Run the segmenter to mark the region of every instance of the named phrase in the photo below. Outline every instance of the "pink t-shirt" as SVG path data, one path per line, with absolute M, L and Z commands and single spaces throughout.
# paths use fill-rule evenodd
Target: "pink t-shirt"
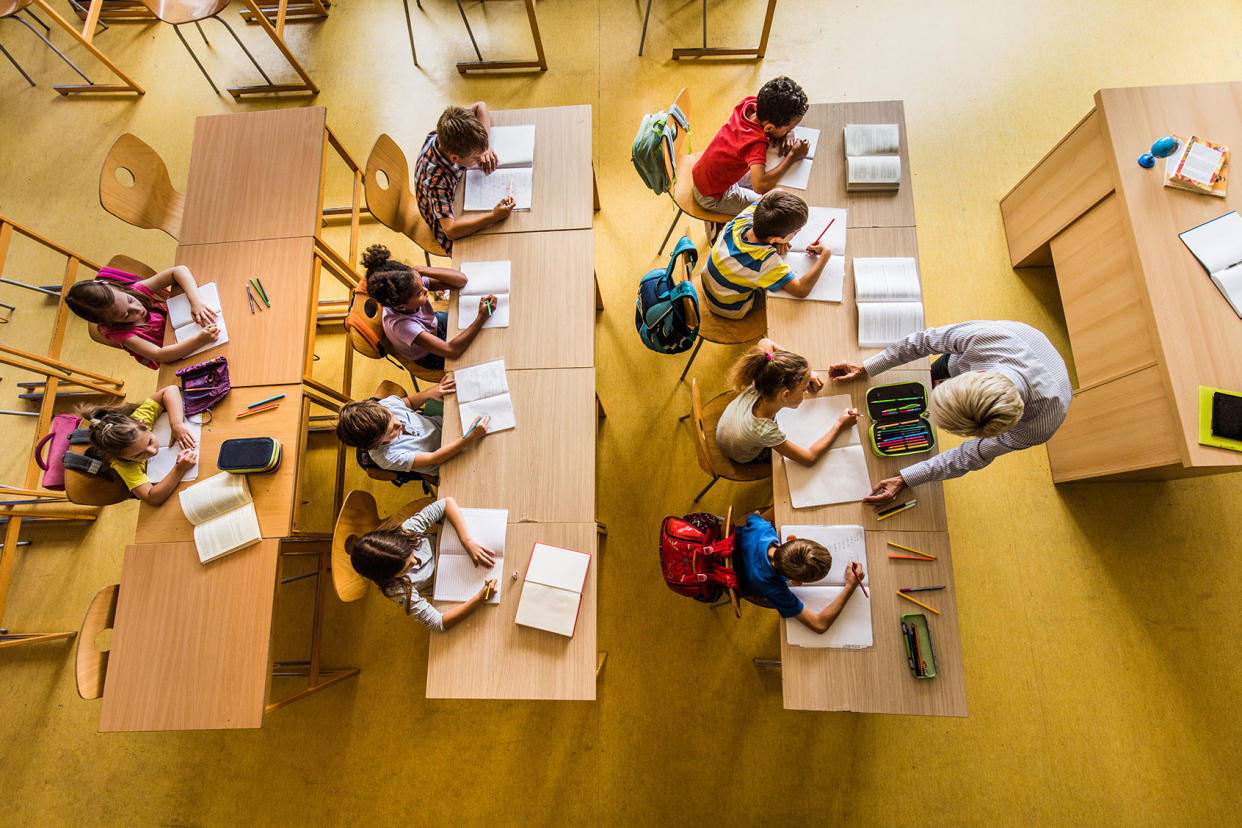
M 437 319 L 429 298 L 415 313 L 401 312 L 384 307 L 382 311 L 382 325 L 385 337 L 395 355 L 413 361 L 421 359 L 428 355 L 428 351 L 415 343 L 415 339 L 421 332 L 428 332 L 436 336 L 438 332 Z M 431 281 L 428 277 L 422 277 L 424 287 L 429 290 Z
M 163 346 L 167 310 L 162 298 L 140 283 L 143 277 L 104 266 L 98 273 L 98 278 L 106 283 L 110 281 L 120 283 L 152 300 L 153 305 L 146 319 L 137 323 L 113 326 L 99 324 L 100 333 L 107 339 L 123 347 L 123 341 L 131 337 L 138 337 L 152 343 L 159 348 Z M 149 368 L 158 369 L 159 364 L 136 353 L 129 351 L 138 362 Z
M 742 100 L 735 108 L 728 121 L 719 130 L 697 161 L 692 171 L 694 185 L 702 195 L 713 198 L 723 195 L 728 188 L 739 181 L 755 163 L 765 164 L 769 139 L 755 118 L 757 99 L 753 95 Z

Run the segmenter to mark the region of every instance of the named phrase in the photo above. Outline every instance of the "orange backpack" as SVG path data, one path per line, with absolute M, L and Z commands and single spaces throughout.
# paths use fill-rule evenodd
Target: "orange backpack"
M 387 357 L 382 325 L 382 307 L 366 291 L 365 278 L 353 291 L 344 323 L 345 331 L 354 350 L 366 357 L 374 359 L 382 359 Z

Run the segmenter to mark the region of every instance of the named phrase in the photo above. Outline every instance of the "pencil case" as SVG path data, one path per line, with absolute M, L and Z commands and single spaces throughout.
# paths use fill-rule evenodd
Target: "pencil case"
M 869 429 L 872 448 L 876 455 L 883 457 L 918 454 L 930 451 L 935 446 L 935 432 L 927 417 L 927 389 L 923 384 L 916 382 L 902 382 L 874 387 L 868 390 L 866 397 L 867 413 L 871 422 Z
M 901 626 L 909 668 L 916 679 L 929 679 L 937 676 L 937 668 L 926 616 L 922 613 L 911 613 L 901 615 Z
M 238 438 L 225 440 L 221 445 L 217 463 L 219 470 L 242 474 L 270 472 L 279 467 L 281 459 L 281 445 L 276 439 L 268 437 Z

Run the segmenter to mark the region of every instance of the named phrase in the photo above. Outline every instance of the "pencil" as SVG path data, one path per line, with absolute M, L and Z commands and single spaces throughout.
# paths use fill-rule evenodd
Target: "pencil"
M 270 308 L 270 303 L 264 287 L 262 286 L 261 279 L 256 276 L 255 279 L 256 285 L 261 295 L 265 305 Z
M 829 222 L 816 240 L 811 244 L 817 245 L 835 221 L 835 217 L 829 221 Z
M 286 395 L 283 393 L 252 404 L 251 404 L 246 407 L 252 409 L 265 404 L 284 398 Z
M 877 520 L 882 520 L 892 516 L 913 507 L 917 504 L 917 500 L 911 500 L 899 505 L 877 513 Z
M 887 558 L 894 559 L 914 560 L 926 562 L 930 562 L 933 558 L 918 556 L 911 556 L 890 554 Z
M 247 410 L 238 414 L 236 418 L 241 418 L 252 414 L 256 414 L 264 411 L 273 409 L 279 406 L 280 402 L 276 402 L 267 405 Z
M 937 615 L 941 614 L 940 611 L 935 609 L 900 591 L 897 591 L 896 594 L 901 597 L 918 605 L 928 610 Z
M 490 300 L 485 300 L 485 306 L 487 313 L 488 317 L 491 317 L 492 315 L 491 303 Z
M 255 301 L 251 293 L 249 286 L 246 286 L 246 290 L 247 294 L 250 312 L 253 315 L 255 312 Z
M 898 591 L 905 593 L 925 591 L 944 590 L 947 587 L 943 586 L 936 586 L 912 588 L 903 588 Z
M 474 429 L 481 421 L 483 417 L 477 417 L 471 425 L 469 429 L 462 435 L 463 439 L 471 433 Z
M 485 583 L 484 593 L 483 598 L 484 601 L 488 601 L 490 598 L 492 587 L 490 583 Z
M 894 547 L 931 559 L 935 559 L 935 556 L 891 541 L 887 541 L 887 544 Z
M 858 579 L 858 584 L 862 589 L 865 597 L 869 597 L 869 594 L 865 585 L 860 576 Z M 860 569 L 857 562 L 851 562 L 851 568 L 855 571 L 856 575 L 860 575 Z

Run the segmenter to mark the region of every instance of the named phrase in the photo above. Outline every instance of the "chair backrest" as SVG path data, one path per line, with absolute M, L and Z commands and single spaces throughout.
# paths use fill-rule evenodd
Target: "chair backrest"
M 664 154 L 666 171 L 670 181 L 675 180 L 678 161 L 689 153 L 686 144 L 689 139 L 689 131 L 678 129 L 673 142 L 673 157 L 668 156 L 667 150 Z M 692 124 L 691 105 L 690 93 L 687 88 L 682 88 L 672 105 L 678 107 L 683 114 L 688 124 Z
M 103 588 L 94 597 L 88 608 L 78 635 L 75 663 L 76 684 L 79 695 L 84 699 L 93 699 L 102 697 L 109 654 L 107 650 L 101 651 L 96 649 L 95 642 L 101 632 L 112 628 L 115 618 L 119 589 L 119 585 L 114 584 Z
M 709 438 L 704 429 L 703 412 L 700 393 L 697 384 L 697 379 L 692 377 L 692 409 L 691 422 L 695 443 L 697 458 L 701 468 L 706 473 L 715 475 L 711 460 L 711 455 L 707 441 L 716 439 L 714 434 Z
M 126 222 L 139 227 L 162 230 L 177 239 L 181 228 L 184 196 L 173 188 L 165 163 L 156 151 L 132 134 L 124 133 L 116 141 L 105 158 L 100 178 L 100 201 L 105 210 Z M 126 184 L 117 178 L 118 170 L 127 172 L 133 183 Z
M 334 527 L 331 551 L 333 584 L 338 597 L 343 602 L 357 601 L 366 594 L 370 581 L 356 572 L 345 548 L 345 541 L 351 535 L 362 535 L 377 528 L 380 522 L 375 501 L 370 493 L 354 489 L 346 496 Z
M 11 16 L 31 5 L 34 0 L 0 0 L 0 18 Z
M 410 188 L 409 169 L 405 154 L 393 139 L 384 132 L 376 140 L 366 164 L 364 183 L 367 206 L 372 215 L 384 225 L 395 231 L 412 237 L 418 224 L 425 225 L 418 210 L 416 198 Z
M 231 0 L 141 0 L 142 4 L 154 15 L 163 22 L 176 25 L 203 20 L 218 14 L 228 5 Z

